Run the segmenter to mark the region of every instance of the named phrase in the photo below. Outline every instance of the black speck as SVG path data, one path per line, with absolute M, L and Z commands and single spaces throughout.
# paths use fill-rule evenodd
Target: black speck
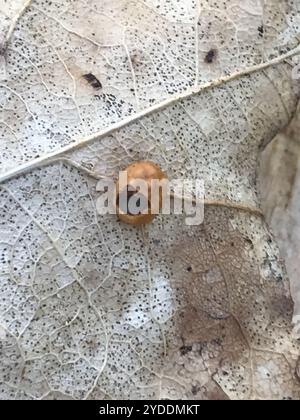
M 247 243 L 248 243 L 253 250 L 254 246 L 252 240 L 248 237 L 246 237 L 244 238 Z
M 209 51 L 208 52 L 205 57 L 205 62 L 209 64 L 213 63 L 213 62 L 215 59 L 217 55 L 217 51 L 216 49 L 212 49 Z
M 180 350 L 179 348 L 181 355 L 185 355 L 190 352 L 192 351 L 192 346 L 187 346 L 183 345 L 185 346 L 180 347 Z
M 264 26 L 262 25 L 258 27 L 259 36 L 262 37 L 263 37 L 264 33 Z
M 101 83 L 97 78 L 96 76 L 91 73 L 87 73 L 82 76 L 93 88 L 97 90 L 102 88 L 102 84 Z
M 196 395 L 199 391 L 200 390 L 199 386 L 197 386 L 193 385 L 191 389 L 191 393 L 194 395 Z

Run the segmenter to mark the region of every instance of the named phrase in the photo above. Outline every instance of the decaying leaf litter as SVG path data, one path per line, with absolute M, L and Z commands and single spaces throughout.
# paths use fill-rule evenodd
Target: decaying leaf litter
M 242 2 L 234 0 L 218 5 L 211 1 L 130 2 L 118 0 L 111 2 L 82 1 L 54 3 L 39 0 L 1 5 L 4 38 L 10 34 L 5 49 L 5 79 L 0 82 L 1 120 L 1 361 L 1 398 L 45 399 L 50 398 L 192 398 L 196 399 L 299 398 L 300 383 L 296 374 L 300 343 L 293 337 L 291 322 L 293 307 L 284 267 L 274 240 L 262 217 L 232 208 L 207 206 L 204 225 L 192 228 L 184 225 L 183 218 L 160 216 L 145 231 L 124 225 L 115 216 L 99 217 L 95 209 L 97 174 L 117 176 L 118 171 L 134 161 L 146 159 L 161 165 L 170 178 L 204 178 L 208 200 L 260 208 L 256 190 L 256 168 L 260 151 L 292 117 L 298 101 L 298 84 L 291 76 L 293 61 L 299 54 L 299 5 L 293 1 Z M 102 86 L 96 90 L 82 75 L 93 74 Z

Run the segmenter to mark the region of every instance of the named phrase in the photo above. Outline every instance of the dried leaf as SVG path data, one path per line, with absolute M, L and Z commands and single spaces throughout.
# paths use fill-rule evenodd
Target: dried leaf
M 296 374 L 299 344 L 291 334 L 292 303 L 285 273 L 277 248 L 260 214 L 251 210 L 260 206 L 256 191 L 256 167 L 260 151 L 292 117 L 298 101 L 299 87 L 292 77 L 293 57 L 299 54 L 299 3 L 292 1 L 231 0 L 223 3 L 186 1 L 72 1 L 53 2 L 33 0 L 12 15 L 10 36 L 5 48 L 5 80 L 0 83 L 1 129 L 0 247 L 1 251 L 0 314 L 1 398 L 17 399 L 190 398 L 197 399 L 300 398 L 300 385 Z M 207 201 L 226 205 L 206 205 L 204 225 L 187 227 L 183 216 L 161 215 L 146 230 L 123 225 L 113 216 L 99 216 L 95 209 L 97 176 L 115 176 L 129 163 L 139 159 L 152 160 L 161 165 L 170 178 L 204 179 Z M 3 38 L 7 37 L 7 26 L 3 26 Z

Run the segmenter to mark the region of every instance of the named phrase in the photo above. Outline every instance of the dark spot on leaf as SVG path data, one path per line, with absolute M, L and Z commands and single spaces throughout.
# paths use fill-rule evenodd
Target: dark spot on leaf
M 199 392 L 200 388 L 199 386 L 193 385 L 191 389 L 191 393 L 194 395 L 195 395 Z
M 93 88 L 98 90 L 98 89 L 102 88 L 102 84 L 101 83 L 96 76 L 91 73 L 87 73 L 82 76 Z
M 250 246 L 252 250 L 254 247 L 254 245 L 252 241 L 249 237 L 244 237 L 244 238 L 247 244 L 248 243 Z
M 210 49 L 212 50 L 208 51 L 205 57 L 205 62 L 209 64 L 213 63 L 213 62 L 216 58 L 217 54 L 217 50 L 215 49 Z
M 262 25 L 258 27 L 259 36 L 262 37 L 263 37 L 264 33 L 264 26 Z
M 183 345 L 185 346 L 180 347 L 180 350 L 179 348 L 181 355 L 185 355 L 190 352 L 192 351 L 192 346 L 187 346 Z

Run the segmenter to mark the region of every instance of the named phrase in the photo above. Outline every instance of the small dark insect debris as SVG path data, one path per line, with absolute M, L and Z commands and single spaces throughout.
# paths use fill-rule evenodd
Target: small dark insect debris
M 212 49 L 209 51 L 208 52 L 205 57 L 205 62 L 209 64 L 211 64 L 215 59 L 217 55 L 217 51 L 216 49 Z
M 102 88 L 102 84 L 101 83 L 97 78 L 96 76 L 91 73 L 87 73 L 82 76 L 93 88 L 97 90 Z
M 244 238 L 247 243 L 247 245 L 248 243 L 253 250 L 254 246 L 252 240 L 248 237 L 244 237 Z
M 262 37 L 263 37 L 264 33 L 264 26 L 262 25 L 258 27 L 259 36 Z
M 200 387 L 196 385 L 193 385 L 191 389 L 191 393 L 194 395 L 195 395 L 200 391 Z
M 188 266 L 187 269 L 188 272 L 191 272 L 192 271 L 192 267 L 190 266 Z
M 188 346 L 182 345 L 184 346 L 181 346 L 179 350 L 180 350 L 180 354 L 182 355 L 186 355 L 188 353 L 192 351 L 192 346 Z

